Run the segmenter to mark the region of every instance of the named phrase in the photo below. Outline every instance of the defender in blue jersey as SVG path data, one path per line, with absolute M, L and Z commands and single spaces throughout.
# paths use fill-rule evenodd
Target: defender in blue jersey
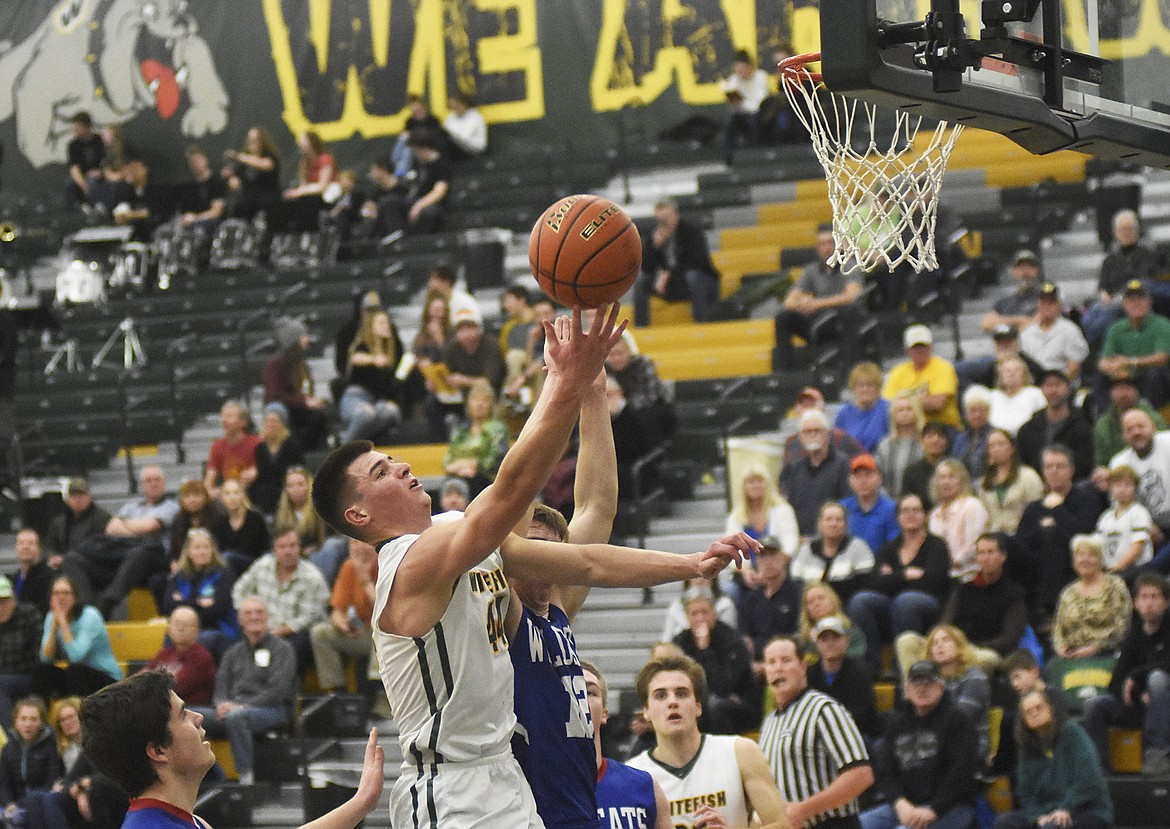
M 98 771 L 117 782 L 131 797 L 122 829 L 211 829 L 206 822 L 192 814 L 202 779 L 216 761 L 201 725 L 203 716 L 189 709 L 174 691 L 175 677 L 165 670 L 143 672 L 109 686 L 83 700 L 80 713 L 83 751 Z M 374 729 L 368 740 L 361 779 L 355 797 L 312 823 L 313 829 L 352 829 L 376 806 L 382 792 L 384 756 Z
M 660 786 L 648 772 L 637 769 L 602 756 L 600 729 L 608 720 L 607 697 L 607 685 L 599 670 L 588 662 L 582 661 L 582 669 L 585 680 L 591 715 L 595 728 L 594 748 L 597 771 L 596 804 L 597 803 L 597 829 L 672 829 L 669 803 Z

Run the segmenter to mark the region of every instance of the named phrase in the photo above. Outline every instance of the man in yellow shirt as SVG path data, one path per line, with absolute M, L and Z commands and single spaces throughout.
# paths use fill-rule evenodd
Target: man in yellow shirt
M 910 391 L 917 393 L 927 422 L 938 422 L 954 428 L 961 428 L 961 423 L 957 402 L 958 379 L 953 365 L 945 359 L 933 355 L 931 330 L 924 325 L 916 324 L 908 327 L 904 333 L 904 343 L 908 359 L 894 367 L 889 373 L 882 392 L 883 397 L 891 400 L 901 392 Z

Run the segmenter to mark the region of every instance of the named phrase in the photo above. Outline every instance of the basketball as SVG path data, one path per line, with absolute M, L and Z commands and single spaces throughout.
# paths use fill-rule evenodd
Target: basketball
M 641 266 L 642 250 L 640 236 L 634 223 L 620 207 L 603 197 L 587 194 L 566 196 L 552 205 L 539 217 L 530 235 L 529 260 L 533 273 L 544 292 L 562 305 L 594 308 L 618 301 L 635 281 Z

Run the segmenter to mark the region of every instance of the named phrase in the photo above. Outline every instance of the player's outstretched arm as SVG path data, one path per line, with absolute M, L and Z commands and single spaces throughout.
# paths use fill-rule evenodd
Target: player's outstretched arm
M 763 753 L 757 744 L 745 738 L 737 738 L 735 745 L 735 752 L 741 774 L 744 791 L 751 809 L 758 815 L 761 829 L 790 829 L 785 803 Z
M 567 541 L 580 544 L 603 543 L 609 541 L 618 505 L 618 472 L 611 420 L 605 394 L 606 375 L 603 369 L 582 402 L 580 417 L 580 443 L 574 487 L 574 513 L 568 527 Z M 563 609 L 571 621 L 587 598 L 589 586 L 563 586 L 557 588 L 553 602 Z
M 377 741 L 378 735 L 376 727 L 371 732 L 366 746 L 362 773 L 357 791 L 350 800 L 319 818 L 304 825 L 301 829 L 352 829 L 377 806 L 382 793 L 384 780 L 384 751 Z
M 602 369 L 610 350 L 624 331 L 625 323 L 618 324 L 619 305 L 615 303 L 604 317 L 599 313 L 589 333 L 582 330 L 580 308 L 574 308 L 572 318 L 560 317 L 551 324 L 546 321 L 546 358 L 549 374 L 537 404 L 514 445 L 505 456 L 494 482 L 468 505 L 464 520 L 453 524 L 454 541 L 436 564 L 440 569 L 434 576 L 454 578 L 477 563 L 502 543 L 528 509 L 547 481 L 561 456 L 579 412 L 583 398 Z
M 706 551 L 685 555 L 600 544 L 583 545 L 532 540 L 511 535 L 502 546 L 506 574 L 521 574 L 525 577 L 565 585 L 585 585 L 603 587 L 650 586 L 694 577 L 713 578 L 730 563 L 740 564 L 745 556 L 760 550 L 759 542 L 740 532 L 725 536 L 712 543 Z

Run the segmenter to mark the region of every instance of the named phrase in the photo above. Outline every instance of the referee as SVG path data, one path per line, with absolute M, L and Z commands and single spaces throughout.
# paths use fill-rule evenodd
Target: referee
M 783 635 L 773 639 L 764 650 L 765 677 L 775 696 L 776 708 L 762 723 L 759 742 L 785 799 L 791 829 L 816 826 L 822 829 L 859 829 L 857 797 L 873 784 L 874 776 L 862 736 L 848 711 L 832 697 L 808 688 L 806 663 L 797 640 Z

